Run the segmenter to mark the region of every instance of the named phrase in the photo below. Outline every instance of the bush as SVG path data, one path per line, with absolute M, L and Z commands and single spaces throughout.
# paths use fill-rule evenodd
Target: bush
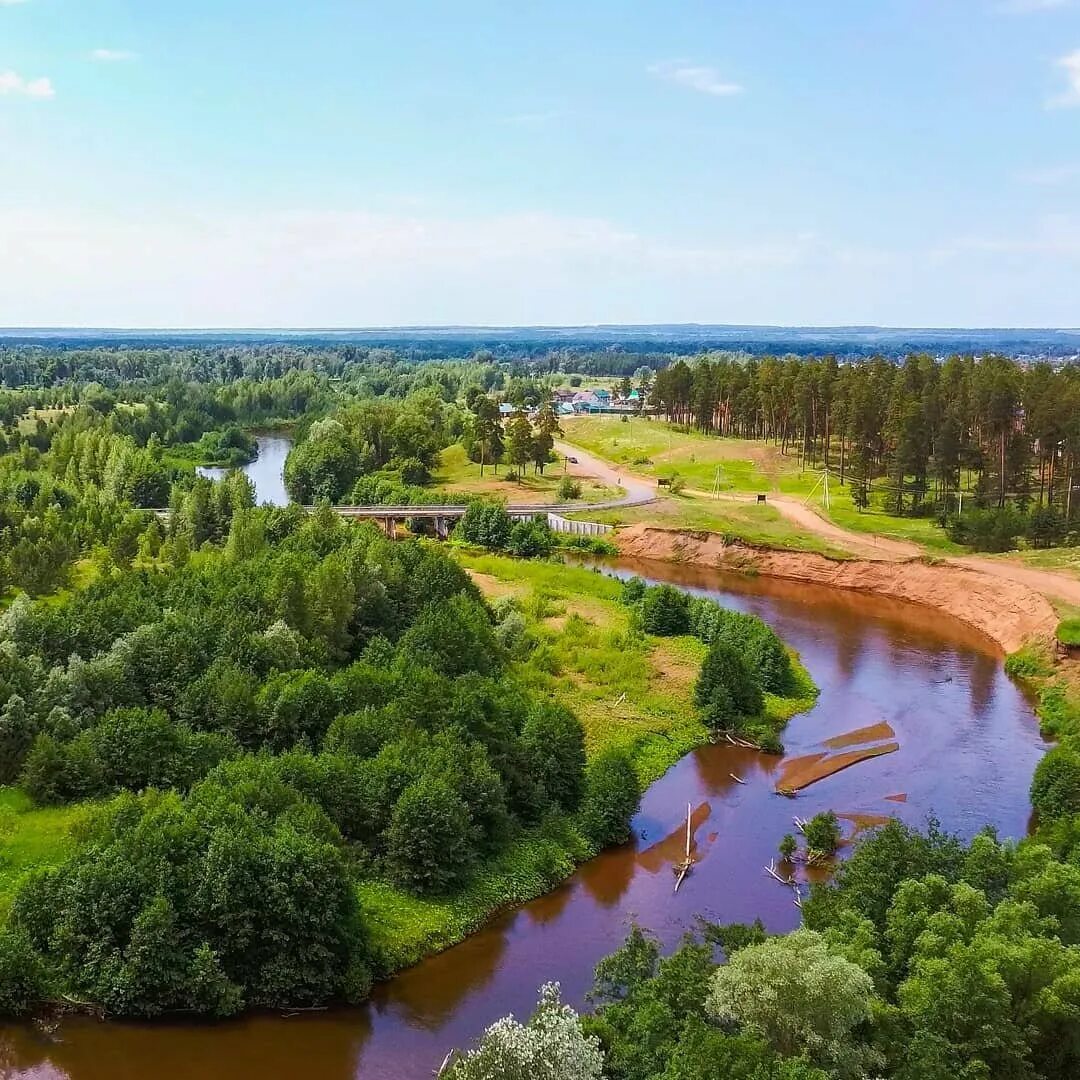
M 444 778 L 426 775 L 405 789 L 395 806 L 387 836 L 387 860 L 393 879 L 399 884 L 427 892 L 442 892 L 459 883 L 472 865 L 475 846 L 475 830 L 465 803 Z
M 640 802 L 640 790 L 635 772 L 628 756 L 620 750 L 609 750 L 600 754 L 587 765 L 585 776 L 585 791 L 579 815 L 580 828 L 597 849 L 626 842 L 630 837 L 630 824 Z
M 710 646 L 702 665 L 695 688 L 695 702 L 703 710 L 705 722 L 715 730 L 738 726 L 740 720 L 760 715 L 764 704 L 761 690 L 741 653 L 733 646 L 722 640 L 716 640 Z
M 15 930 L 0 930 L 0 1016 L 20 1016 L 30 1011 L 47 996 L 47 982 L 44 964 L 25 933 Z
M 1065 743 L 1051 749 L 1038 764 L 1035 771 L 1031 789 L 1032 805 L 1044 823 L 1064 816 L 1080 813 L 1080 751 L 1071 743 Z
M 429 469 L 419 458 L 405 458 L 398 463 L 398 469 L 402 484 L 409 486 L 424 486 L 432 479 Z
M 632 606 L 641 602 L 645 596 L 649 588 L 644 579 L 636 576 L 622 581 L 621 599 L 622 603 L 628 606 Z
M 755 616 L 727 609 L 710 599 L 700 598 L 692 601 L 690 607 L 690 631 L 707 644 L 717 641 L 723 641 L 735 648 L 742 656 L 764 690 L 779 695 L 787 694 L 792 689 L 793 673 L 791 659 L 783 642 L 765 622 Z
M 557 495 L 560 500 L 576 500 L 581 498 L 582 494 L 582 486 L 579 480 L 572 476 L 564 475 L 560 481 L 557 490 Z
M 501 666 L 502 658 L 488 614 L 481 603 L 465 595 L 457 595 L 448 599 L 428 604 L 402 638 L 398 652 L 412 657 L 416 662 L 451 678 L 470 672 L 493 675 Z
M 1037 649 L 1026 646 L 1006 657 L 1004 668 L 1006 673 L 1013 678 L 1031 678 L 1048 676 L 1052 674 L 1052 669 Z
M 541 785 L 551 803 L 564 810 L 573 810 L 580 804 L 584 780 L 585 758 L 584 732 L 578 719 L 565 708 L 552 704 L 537 707 L 525 723 L 522 733 L 522 740 L 529 776 Z
M 218 784 L 206 784 L 187 802 L 174 795 L 121 796 L 87 821 L 88 843 L 57 868 L 34 874 L 21 888 L 11 909 L 11 926 L 63 974 L 69 991 L 118 1015 L 151 1016 L 182 1009 L 225 1016 L 245 1006 L 273 1007 L 324 1002 L 344 993 L 346 974 L 364 960 L 356 896 L 337 830 L 312 806 L 303 807 L 298 795 L 255 813 Z
M 498 502 L 479 500 L 470 502 L 455 531 L 465 542 L 497 551 L 505 550 L 509 544 L 513 522 L 503 505 Z
M 831 810 L 815 814 L 806 824 L 803 831 L 806 838 L 808 848 L 813 852 L 828 855 L 833 854 L 839 846 L 841 838 L 839 822 L 835 813 Z
M 1013 506 L 1001 508 L 968 510 L 950 519 L 946 525 L 946 531 L 953 541 L 980 551 L 1001 552 L 1013 549 L 1019 536 L 1026 535 L 1029 527 L 1028 519 Z
M 508 553 L 522 558 L 545 557 L 551 554 L 555 546 L 555 536 L 543 517 L 537 516 L 530 520 L 519 520 L 513 524 L 507 546 Z
M 670 585 L 662 585 L 647 590 L 640 606 L 641 624 L 644 632 L 661 636 L 674 636 L 688 633 L 690 629 L 690 597 L 682 591 Z

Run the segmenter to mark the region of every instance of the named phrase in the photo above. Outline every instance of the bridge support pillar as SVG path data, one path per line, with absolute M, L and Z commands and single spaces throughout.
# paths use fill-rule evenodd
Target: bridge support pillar
M 449 531 L 446 516 L 437 516 L 435 519 L 435 531 L 436 537 L 440 540 L 447 540 Z

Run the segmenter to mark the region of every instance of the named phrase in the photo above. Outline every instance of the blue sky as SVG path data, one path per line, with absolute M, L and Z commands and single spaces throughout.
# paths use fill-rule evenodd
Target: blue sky
M 1080 0 L 668 0 L 548 0 L 545 4 L 403 0 L 0 0 L 0 325 L 297 326 L 647 322 L 1029 326 L 1080 326 Z

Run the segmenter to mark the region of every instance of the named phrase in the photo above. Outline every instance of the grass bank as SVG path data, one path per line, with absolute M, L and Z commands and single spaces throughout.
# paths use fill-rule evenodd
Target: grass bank
M 1057 740 L 1080 737 L 1080 662 L 1055 658 L 1052 645 L 1032 643 L 1009 655 L 1005 664 L 1006 672 L 1028 690 L 1033 697 L 1042 732 L 1047 737 Z

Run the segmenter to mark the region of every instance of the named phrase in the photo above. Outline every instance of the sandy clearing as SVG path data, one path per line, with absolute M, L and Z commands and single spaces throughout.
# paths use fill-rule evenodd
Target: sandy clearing
M 1056 572 L 1036 569 L 1021 564 L 976 556 L 967 556 L 947 559 L 949 564 L 968 568 L 1000 579 L 1022 584 L 1042 594 L 1080 606 L 1080 580 Z

